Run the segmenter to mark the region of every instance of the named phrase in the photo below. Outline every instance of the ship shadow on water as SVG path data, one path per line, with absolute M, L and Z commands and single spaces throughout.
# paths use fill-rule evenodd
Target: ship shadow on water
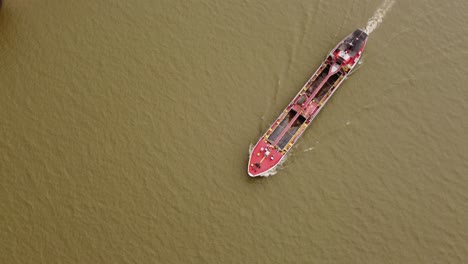
M 12 18 L 12 14 L 10 11 L 5 5 L 2 0 L 0 0 L 0 33 L 2 40 L 12 39 L 7 37 L 9 36 L 5 36 L 5 34 L 13 32 L 12 30 L 8 30 L 11 25 L 12 25 L 11 20 L 12 22 L 11 16 Z M 3 43 L 2 46 L 4 45 Z

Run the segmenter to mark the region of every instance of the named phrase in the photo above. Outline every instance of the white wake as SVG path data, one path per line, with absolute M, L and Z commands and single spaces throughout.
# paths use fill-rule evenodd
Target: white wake
M 368 20 L 365 30 L 368 35 L 372 33 L 383 21 L 384 18 L 386 14 L 391 8 L 395 3 L 395 0 L 384 0 L 384 1 L 374 13 L 372 17 Z

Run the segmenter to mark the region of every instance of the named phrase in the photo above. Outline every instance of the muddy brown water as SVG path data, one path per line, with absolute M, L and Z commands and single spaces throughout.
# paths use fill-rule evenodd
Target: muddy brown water
M 246 173 L 249 145 L 256 142 L 322 61 L 329 49 L 357 27 L 364 27 L 382 1 L 377 0 L 353 1 L 212 1 L 208 0 L 192 1 L 65 1 L 12 0 L 3 2 L 0 19 L 0 263 L 468 263 L 468 99 L 467 80 L 468 2 L 463 0 L 441 1 L 397 1 L 376 30 L 370 35 L 361 65 L 343 84 L 301 139 L 278 174 L 257 180 L 250 179 Z

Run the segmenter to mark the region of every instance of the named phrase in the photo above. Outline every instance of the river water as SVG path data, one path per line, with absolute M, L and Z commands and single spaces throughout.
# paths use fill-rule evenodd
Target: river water
M 5 0 L 0 15 L 0 263 L 468 263 L 468 99 L 467 84 L 468 1 L 395 1 L 386 12 L 375 12 L 386 3 L 380 0 L 346 1 L 273 0 L 265 1 L 162 0 L 114 1 Z M 248 147 L 256 142 L 322 61 L 328 51 L 357 27 L 364 28 L 375 14 L 379 15 L 368 42 L 361 65 L 340 88 L 300 140 L 277 175 L 253 180 L 247 176 Z

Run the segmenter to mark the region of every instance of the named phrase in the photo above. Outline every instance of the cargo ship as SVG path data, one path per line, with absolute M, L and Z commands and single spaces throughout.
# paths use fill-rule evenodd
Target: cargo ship
M 332 49 L 323 62 L 298 93 L 250 151 L 248 166 L 248 173 L 251 177 L 262 176 L 268 176 L 274 173 L 276 168 L 280 164 L 296 142 L 341 84 L 355 67 L 360 59 L 366 44 L 368 35 L 364 30 L 357 29 L 341 41 L 336 47 Z

